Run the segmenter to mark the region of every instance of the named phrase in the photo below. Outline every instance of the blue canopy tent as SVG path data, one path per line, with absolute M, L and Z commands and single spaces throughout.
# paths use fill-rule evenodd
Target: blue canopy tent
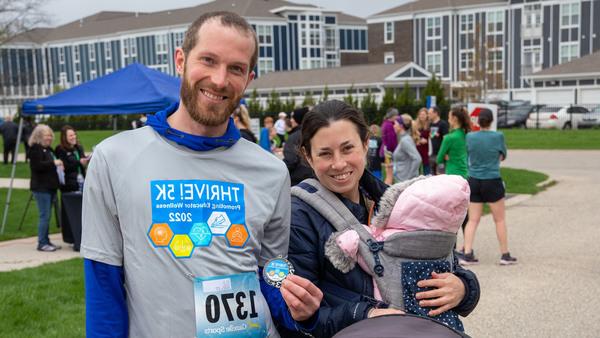
M 151 113 L 159 111 L 180 100 L 179 99 L 180 79 L 152 69 L 138 63 L 134 63 L 117 71 L 45 98 L 24 102 L 22 106 L 23 115 L 37 115 L 41 114 L 58 115 L 85 115 L 106 114 L 110 115 L 140 113 Z M 17 155 L 12 168 L 10 185 L 7 196 L 0 234 L 4 232 L 15 172 Z M 22 131 L 22 119 L 20 120 L 17 140 L 20 140 Z M 18 154 L 19 142 L 14 154 Z

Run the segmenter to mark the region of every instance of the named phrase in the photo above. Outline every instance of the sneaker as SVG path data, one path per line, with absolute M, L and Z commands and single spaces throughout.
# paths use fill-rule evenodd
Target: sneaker
M 56 249 L 54 250 L 58 250 L 62 248 L 62 246 L 53 244 L 53 243 L 48 244 Z
M 517 264 L 517 259 L 511 256 L 510 253 L 506 252 L 508 253 L 502 254 L 500 261 L 500 265 L 510 265 Z
M 474 256 L 474 252 L 467 253 L 469 254 L 464 253 L 459 256 L 459 263 L 462 265 L 474 265 L 479 263 L 478 259 Z
M 40 247 L 39 245 L 37 249 L 39 251 L 48 252 L 52 252 L 56 251 L 56 248 L 50 244 L 45 244 Z

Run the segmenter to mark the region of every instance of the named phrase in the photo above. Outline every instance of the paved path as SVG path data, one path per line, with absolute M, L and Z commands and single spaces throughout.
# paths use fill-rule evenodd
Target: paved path
M 519 259 L 519 265 L 504 267 L 498 266 L 499 252 L 493 222 L 490 215 L 483 218 L 477 233 L 475 251 L 481 263 L 471 268 L 478 274 L 482 289 L 481 301 L 475 311 L 464 320 L 466 331 L 474 337 L 598 337 L 600 330 L 600 223 L 598 215 L 600 204 L 600 151 L 510 151 L 504 166 L 529 169 L 548 173 L 558 184 L 529 199 L 507 209 L 507 223 L 509 230 L 509 246 L 511 253 Z
M 53 234 L 49 236 L 52 243 L 62 246 L 62 249 L 52 252 L 41 252 L 36 250 L 37 244 L 37 237 L 26 238 L 9 241 L 0 242 L 0 272 L 38 266 L 47 263 L 60 261 L 76 257 L 79 257 L 79 253 L 72 250 L 72 247 L 62 241 L 62 234 Z

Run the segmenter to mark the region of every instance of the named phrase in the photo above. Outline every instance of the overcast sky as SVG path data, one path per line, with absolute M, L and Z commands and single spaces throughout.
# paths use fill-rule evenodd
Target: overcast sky
M 148 12 L 187 7 L 209 2 L 209 0 L 108 0 L 96 1 L 88 0 L 49 0 L 43 9 L 49 14 L 51 22 L 49 26 L 56 26 L 67 23 L 100 11 L 133 11 Z M 365 18 L 370 15 L 399 5 L 409 0 L 295 0 L 292 2 L 313 4 L 329 10 L 339 10 L 351 15 Z

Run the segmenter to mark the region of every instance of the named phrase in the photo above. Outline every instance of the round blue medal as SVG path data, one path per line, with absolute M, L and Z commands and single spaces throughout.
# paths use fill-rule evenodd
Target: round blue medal
M 293 266 L 287 259 L 279 257 L 279 258 L 270 259 L 266 263 L 263 270 L 263 277 L 266 283 L 277 288 L 280 288 L 283 281 L 288 275 L 293 274 L 295 270 Z

